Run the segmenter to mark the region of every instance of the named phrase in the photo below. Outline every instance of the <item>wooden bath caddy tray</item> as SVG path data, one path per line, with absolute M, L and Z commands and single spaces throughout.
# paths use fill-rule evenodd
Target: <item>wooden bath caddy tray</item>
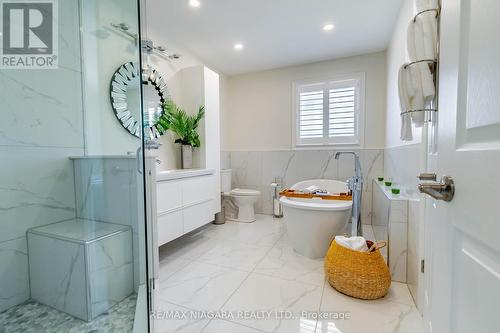
M 280 196 L 283 196 L 293 198 L 300 198 L 307 199 L 320 198 L 324 200 L 345 200 L 347 201 L 352 200 L 352 196 L 348 193 L 341 193 L 334 195 L 326 195 L 310 194 L 294 191 L 296 190 L 287 189 L 285 189 L 280 192 Z

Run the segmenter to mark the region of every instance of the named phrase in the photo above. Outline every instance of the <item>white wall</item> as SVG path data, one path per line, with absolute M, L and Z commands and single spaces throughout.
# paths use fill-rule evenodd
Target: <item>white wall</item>
M 365 148 L 384 148 L 385 136 L 385 107 L 386 85 L 385 52 L 371 54 L 315 63 L 228 77 L 226 87 L 227 105 L 222 106 L 224 123 L 223 130 L 223 150 L 282 150 L 292 149 L 292 120 L 295 113 L 292 106 L 292 83 L 299 80 L 318 79 L 328 79 L 337 75 L 365 72 L 366 76 L 365 88 L 366 92 L 365 103 L 366 107 L 365 124 Z
M 161 21 L 156 20 L 158 9 L 161 5 L 159 0 L 150 0 L 145 7 L 147 12 L 143 34 L 146 37 L 154 41 L 155 45 L 161 45 L 167 48 L 167 52 L 181 54 L 181 59 L 166 60 L 156 55 L 149 56 L 145 61 L 159 71 L 167 82 L 169 94 L 174 102 L 180 107 L 190 114 L 197 113 L 199 106 L 204 104 L 203 100 L 204 96 L 203 77 L 204 71 L 202 62 L 194 55 L 180 46 L 172 43 L 168 35 L 168 31 L 165 31 Z M 157 170 L 163 170 L 176 169 L 181 167 L 181 149 L 179 144 L 174 144 L 175 136 L 170 130 L 160 138 L 161 147 L 156 153 L 161 162 Z M 195 150 L 193 162 L 195 166 L 205 165 L 201 158 L 201 150 Z M 204 120 L 199 127 L 200 136 L 203 137 L 204 129 Z
M 168 88 L 170 96 L 177 106 L 183 109 L 189 114 L 195 114 L 198 110 L 199 106 L 203 105 L 203 66 L 194 66 L 177 70 L 176 73 L 164 74 L 167 80 Z M 171 131 L 167 131 L 160 139 L 161 146 L 157 152 L 158 158 L 162 161 L 157 170 L 177 169 L 181 167 L 180 145 L 174 143 L 176 137 Z M 199 151 L 195 151 L 194 156 L 194 164 L 199 165 L 203 164 L 200 160 L 200 156 Z M 204 121 L 201 121 L 199 129 L 200 136 L 203 137 Z

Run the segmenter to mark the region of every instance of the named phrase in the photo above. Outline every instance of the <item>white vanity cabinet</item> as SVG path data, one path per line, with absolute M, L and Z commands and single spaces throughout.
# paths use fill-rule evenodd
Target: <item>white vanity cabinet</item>
M 214 220 L 214 216 L 216 212 L 216 193 L 214 189 L 216 186 L 216 180 L 215 171 L 210 169 L 201 169 L 197 170 L 176 170 L 157 173 L 156 191 L 157 207 L 157 223 L 158 247 L 181 236 Z

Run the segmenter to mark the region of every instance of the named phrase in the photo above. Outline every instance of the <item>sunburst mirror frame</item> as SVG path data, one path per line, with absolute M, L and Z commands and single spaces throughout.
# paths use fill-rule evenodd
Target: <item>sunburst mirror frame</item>
M 161 105 L 169 98 L 168 93 L 167 84 L 159 72 L 152 68 L 148 67 L 142 70 L 142 74 L 139 66 L 137 62 L 129 62 L 120 66 L 113 75 L 110 85 L 110 95 L 112 108 L 121 125 L 131 134 L 139 138 L 141 137 L 141 124 L 140 119 L 135 119 L 129 108 L 127 100 L 127 92 L 129 85 L 141 74 L 141 83 L 144 85 L 152 85 L 158 94 Z M 154 140 L 160 138 L 160 133 L 156 124 L 144 126 L 144 134 L 147 140 Z

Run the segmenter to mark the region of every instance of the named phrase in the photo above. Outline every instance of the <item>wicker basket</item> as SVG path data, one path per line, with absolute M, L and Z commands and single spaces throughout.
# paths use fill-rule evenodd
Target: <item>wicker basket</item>
M 370 252 L 363 252 L 355 251 L 340 245 L 336 242 L 332 241 L 324 262 L 326 276 L 330 285 L 338 291 L 344 294 L 361 299 L 377 299 L 386 295 L 389 289 L 391 282 L 391 276 L 387 265 L 379 250 L 385 246 L 387 242 L 379 242 L 375 243 L 369 242 Z

